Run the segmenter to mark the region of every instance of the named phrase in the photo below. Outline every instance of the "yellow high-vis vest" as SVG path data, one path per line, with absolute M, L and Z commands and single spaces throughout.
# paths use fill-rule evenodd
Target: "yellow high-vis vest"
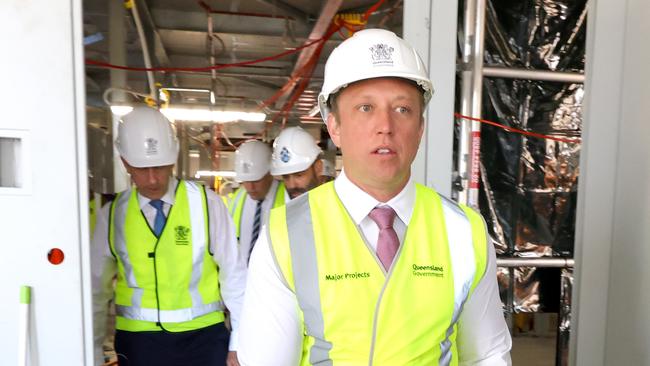
M 139 207 L 136 189 L 131 189 L 118 195 L 111 205 L 109 224 L 109 237 L 110 249 L 117 262 L 117 281 L 115 290 L 116 318 L 116 329 L 130 331 L 165 331 L 178 332 L 203 328 L 224 321 L 223 307 L 218 282 L 219 272 L 210 252 L 210 243 L 207 199 L 204 187 L 191 182 L 179 181 L 175 195 L 175 201 L 168 214 L 165 226 L 159 238 L 155 236 Z
M 244 203 L 247 196 L 246 190 L 243 187 L 236 190 L 233 198 L 229 202 L 227 206 L 230 214 L 233 219 L 238 240 L 241 236 L 241 223 L 243 212 Z M 285 204 L 285 195 L 286 190 L 283 182 L 278 182 L 277 188 L 272 208 L 276 208 Z
M 485 272 L 487 257 L 487 241 L 485 225 L 481 216 L 471 209 L 456 204 L 424 186 L 416 185 L 416 197 L 411 220 L 392 266 L 387 273 L 336 194 L 333 182 L 329 182 L 271 212 L 269 225 L 272 252 L 288 287 L 296 294 L 303 323 L 304 338 L 301 365 L 458 365 L 458 358 L 456 342 L 458 321 L 464 304 Z

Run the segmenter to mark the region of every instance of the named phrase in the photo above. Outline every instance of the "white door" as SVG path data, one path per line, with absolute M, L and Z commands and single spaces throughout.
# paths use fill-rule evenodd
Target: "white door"
M 88 220 L 85 126 L 84 106 L 85 102 L 82 35 L 81 0 L 1 0 L 0 5 L 0 60 L 2 79 L 0 96 L 0 365 L 17 365 L 19 358 L 19 292 L 21 286 L 32 286 L 27 365 L 92 365 L 92 317 L 89 300 Z M 60 249 L 65 257 L 59 265 L 48 262 L 48 252 L 54 248 Z

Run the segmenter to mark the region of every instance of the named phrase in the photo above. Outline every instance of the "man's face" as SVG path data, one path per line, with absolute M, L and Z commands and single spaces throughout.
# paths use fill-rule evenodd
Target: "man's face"
M 378 192 L 397 194 L 407 182 L 410 176 L 410 166 L 415 157 L 424 128 L 421 93 L 417 87 L 405 80 L 396 78 L 375 78 L 354 83 L 341 91 L 336 100 L 336 110 L 328 115 L 328 130 L 334 143 L 341 148 L 345 172 L 349 179 L 369 193 Z
M 321 169 L 319 160 L 316 160 L 310 167 L 303 171 L 291 174 L 287 174 L 282 176 L 286 189 L 291 199 L 292 199 L 318 186 L 319 184 L 319 178 L 318 173 Z
M 241 182 L 244 188 L 251 198 L 258 201 L 263 200 L 266 196 L 269 190 L 272 183 L 273 177 L 269 174 L 267 174 L 259 180 L 255 181 Z
M 173 165 L 154 167 L 138 168 L 130 166 L 124 159 L 122 159 L 127 171 L 130 175 L 133 182 L 136 186 L 140 194 L 150 199 L 161 199 L 167 191 L 170 177 L 173 169 Z

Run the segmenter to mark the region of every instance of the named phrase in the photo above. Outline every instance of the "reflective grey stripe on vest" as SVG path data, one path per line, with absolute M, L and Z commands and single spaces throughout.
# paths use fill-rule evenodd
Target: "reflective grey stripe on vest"
M 192 300 L 192 309 L 196 309 L 204 304 L 202 299 L 198 286 L 202 276 L 204 255 L 207 251 L 207 246 L 210 238 L 206 238 L 206 221 L 204 215 L 205 211 L 203 207 L 203 193 L 200 188 L 194 182 L 186 182 L 186 188 L 190 215 L 192 244 L 192 272 L 189 290 Z M 192 318 L 185 320 L 191 320 Z
M 230 216 L 234 219 L 233 215 L 235 214 L 236 209 L 241 203 L 243 198 L 246 193 L 246 189 L 239 189 L 237 193 L 233 198 L 232 200 L 232 204 L 230 208 Z
M 128 204 L 131 194 L 131 189 L 120 195 L 116 204 L 114 219 L 114 247 L 123 265 L 128 286 L 134 290 L 131 299 L 131 306 L 116 306 L 116 313 L 127 318 L 157 322 L 177 322 L 188 321 L 212 311 L 223 310 L 223 305 L 219 302 L 204 304 L 201 297 L 198 286 L 202 276 L 203 262 L 208 243 L 206 235 L 206 223 L 203 206 L 203 191 L 194 183 L 185 181 L 190 217 L 192 241 L 192 270 L 191 279 L 188 291 L 192 300 L 192 308 L 170 310 L 146 309 L 142 308 L 142 299 L 144 291 L 137 283 L 134 272 L 133 266 L 128 255 L 125 238 L 124 226 Z
M 310 350 L 310 365 L 332 365 L 332 361 L 329 356 L 329 352 L 332 348 L 332 343 L 325 340 L 323 315 L 321 305 L 316 251 L 308 194 L 292 200 L 286 207 L 286 218 L 296 293 L 298 301 L 304 315 L 304 321 L 307 333 L 316 339 Z
M 225 308 L 222 302 L 217 302 L 196 306 L 190 308 L 174 310 L 161 310 L 145 308 L 140 308 L 132 306 L 128 306 L 116 305 L 116 314 L 129 319 L 153 322 L 170 323 L 184 322 L 217 311 L 223 311 Z
M 140 307 L 143 294 L 143 290 L 137 283 L 135 276 L 133 267 L 126 248 L 124 227 L 127 207 L 132 193 L 132 188 L 120 194 L 115 204 L 116 205 L 113 216 L 114 232 L 113 244 L 117 255 L 120 259 L 123 265 L 125 273 L 125 279 L 129 288 L 133 289 L 131 300 L 132 307 Z
M 308 195 L 304 195 L 291 201 L 286 207 L 286 217 L 296 292 L 300 307 L 303 311 L 305 324 L 308 333 L 316 339 L 311 351 L 310 363 L 316 365 L 331 365 L 332 361 L 329 357 L 329 351 L 332 347 L 331 342 L 326 341 L 324 337 L 324 324 L 320 298 L 320 290 L 318 284 L 318 268 Z M 453 329 L 459 318 L 471 287 L 476 269 L 474 258 L 474 250 L 471 234 L 471 224 L 463 211 L 454 203 L 441 196 L 444 216 L 450 252 L 450 259 L 453 273 L 454 287 L 454 310 L 451 323 L 445 334 L 446 338 L 440 343 L 441 351 L 439 365 L 449 365 L 452 359 L 450 338 L 453 333 Z
M 454 331 L 454 327 L 458 321 L 464 304 L 467 299 L 476 271 L 475 255 L 471 232 L 471 225 L 468 218 L 460 207 L 452 201 L 440 195 L 441 198 L 450 253 L 450 259 L 453 272 L 454 290 L 454 311 L 452 316 L 452 320 L 446 332 L 444 341 L 440 343 L 441 353 L 439 361 L 439 365 L 450 365 L 452 360 L 452 346 L 450 338 Z

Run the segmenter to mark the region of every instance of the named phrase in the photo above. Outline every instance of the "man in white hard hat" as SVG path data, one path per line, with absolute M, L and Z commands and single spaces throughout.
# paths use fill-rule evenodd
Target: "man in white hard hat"
M 118 194 L 112 203 L 105 205 L 98 216 L 92 246 L 93 302 L 95 317 L 95 361 L 101 363 L 101 342 L 104 338 L 108 301 L 114 298 L 116 310 L 115 348 L 120 365 L 227 365 L 237 365 L 235 350 L 237 338 L 236 334 L 245 284 L 246 264 L 239 255 L 232 221 L 223 202 L 216 194 L 195 183 L 172 178 L 172 170 L 178 156 L 178 142 L 170 122 L 157 110 L 145 106 L 136 108 L 120 120 L 116 146 L 133 184 L 131 188 Z M 233 333 L 228 332 L 224 324 L 224 311 L 226 307 L 230 312 Z M 111 282 L 116 275 L 117 279 L 114 290 Z
M 261 141 L 253 140 L 244 143 L 238 148 L 235 154 L 235 168 L 236 180 L 240 182 L 242 186 L 234 194 L 228 205 L 230 214 L 234 221 L 237 235 L 240 245 L 240 251 L 247 261 L 261 230 L 261 225 L 266 219 L 271 208 L 284 205 L 286 193 L 283 183 L 279 182 L 273 178 L 269 172 L 271 163 L 271 149 L 269 145 Z
M 279 177 L 283 180 L 288 195 L 292 199 L 318 186 L 320 173 L 322 168 L 322 164 L 318 157 L 321 151 L 313 137 L 306 131 L 299 127 L 290 127 L 283 130 L 274 141 L 271 167 L 270 171 L 272 175 Z
M 413 182 L 410 171 L 424 128 L 423 112 L 434 90 L 422 62 L 414 49 L 392 32 L 376 29 L 358 31 L 334 50 L 326 63 L 323 87 L 319 97 L 321 113 L 331 137 L 342 153 L 343 169 L 334 182 L 327 183 L 271 212 L 267 231 L 260 239 L 251 259 L 241 327 L 239 357 L 242 365 L 257 365 L 271 359 L 278 365 L 314 364 L 387 365 L 509 365 L 511 340 L 502 314 L 496 279 L 496 259 L 482 217 L 472 209 L 455 203 L 431 189 Z

